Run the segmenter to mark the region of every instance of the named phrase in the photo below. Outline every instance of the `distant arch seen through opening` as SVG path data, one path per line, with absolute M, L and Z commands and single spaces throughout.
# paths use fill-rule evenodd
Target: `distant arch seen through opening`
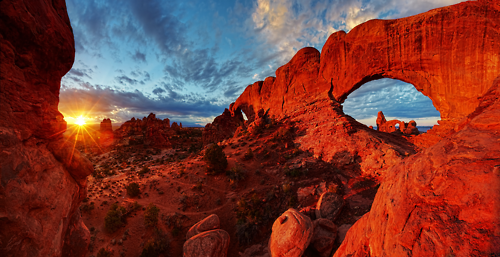
M 425 127 L 419 130 L 426 130 L 426 127 L 431 127 L 437 124 L 437 120 L 440 120 L 440 114 L 433 105 L 431 99 L 421 93 L 411 84 L 398 80 L 385 78 L 372 81 L 366 83 L 349 95 L 343 104 L 344 108 L 344 113 L 354 118 L 358 121 L 368 126 L 376 127 L 377 112 L 382 111 L 388 121 L 395 119 L 406 122 L 411 120 L 415 120 L 418 127 Z

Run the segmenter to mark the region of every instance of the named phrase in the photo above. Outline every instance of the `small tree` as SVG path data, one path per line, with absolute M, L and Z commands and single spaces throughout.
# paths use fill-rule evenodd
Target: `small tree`
M 138 184 L 134 182 L 132 183 L 130 183 L 127 187 L 126 185 L 127 194 L 131 197 L 135 197 L 139 195 L 140 193 L 140 189 Z
M 158 222 L 158 215 L 160 210 L 157 206 L 152 203 L 150 203 L 146 209 L 144 216 L 144 222 L 146 227 L 153 226 L 155 226 Z
M 253 152 L 251 148 L 248 148 L 247 152 L 245 153 L 244 158 L 245 160 L 249 160 L 253 158 L 254 157 Z
M 203 160 L 207 163 L 207 171 L 209 172 L 220 173 L 224 171 L 227 167 L 228 165 L 227 159 L 221 147 L 216 144 L 212 144 L 206 149 Z
M 105 229 L 112 233 L 119 229 L 124 223 L 124 216 L 126 213 L 126 209 L 122 206 L 117 205 L 119 204 L 114 203 L 110 208 L 105 217 Z

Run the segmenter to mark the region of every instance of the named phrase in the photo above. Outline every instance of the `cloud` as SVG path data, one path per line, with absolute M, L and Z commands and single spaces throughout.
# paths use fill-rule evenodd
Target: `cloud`
M 166 92 L 164 89 L 160 88 L 155 88 L 153 91 L 153 92 L 155 95 L 159 95 Z
M 138 62 L 141 62 L 146 63 L 146 54 L 141 52 L 137 50 L 136 50 L 134 54 L 132 55 L 132 59 Z
M 72 88 L 64 87 L 60 94 L 60 102 L 59 107 L 62 112 L 71 115 L 72 112 L 85 112 L 87 116 L 92 117 L 113 116 L 116 120 L 116 117 L 122 117 L 121 121 L 124 122 L 123 117 L 130 119 L 132 114 L 141 114 L 146 115 L 152 112 L 158 114 L 176 116 L 189 116 L 201 118 L 206 117 L 213 117 L 219 115 L 225 107 L 212 104 L 213 99 L 207 99 L 197 94 L 177 95 L 177 97 L 158 95 L 154 99 L 137 90 L 131 91 L 116 90 L 108 87 L 84 83 L 78 88 Z
M 125 75 L 120 75 L 122 76 L 116 76 L 115 79 L 117 82 L 123 85 L 135 85 L 141 82 L 135 79 L 133 79 Z
M 348 31 L 360 24 L 374 18 L 400 18 L 424 12 L 434 8 L 450 5 L 464 0 L 435 0 L 431 1 L 413 0 L 409 1 L 389 0 L 339 0 L 317 1 L 283 0 L 258 0 L 254 7 L 249 24 L 258 38 L 266 45 L 281 53 L 279 60 L 284 64 L 300 49 L 307 46 L 312 46 L 320 49 L 330 34 L 340 30 Z

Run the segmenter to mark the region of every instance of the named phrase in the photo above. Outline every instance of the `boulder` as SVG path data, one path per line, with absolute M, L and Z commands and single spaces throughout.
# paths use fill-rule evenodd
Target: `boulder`
M 203 232 L 192 237 L 185 242 L 183 248 L 183 257 L 226 257 L 229 245 L 230 239 L 229 235 L 225 230 L 217 229 Z
M 310 245 L 321 257 L 330 257 L 333 248 L 337 237 L 337 227 L 331 220 L 321 218 L 313 221 L 314 233 Z
M 329 192 L 324 192 L 320 197 L 317 203 L 316 210 L 316 218 L 322 218 L 327 219 L 333 221 L 337 218 L 341 210 L 345 203 L 343 197 L 337 194 Z
M 272 257 L 297 257 L 301 256 L 309 245 L 313 235 L 313 225 L 310 218 L 293 209 L 289 209 L 278 218 L 274 223 L 272 227 L 272 233 L 269 242 L 269 247 Z
M 219 218 L 216 214 L 212 214 L 197 223 L 190 228 L 186 235 L 186 240 L 200 233 L 211 230 L 219 229 L 220 227 L 220 223 Z

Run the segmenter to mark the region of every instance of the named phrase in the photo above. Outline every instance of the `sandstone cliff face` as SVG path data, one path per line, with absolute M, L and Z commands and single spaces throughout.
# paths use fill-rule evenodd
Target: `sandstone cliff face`
M 370 212 L 364 215 L 349 231 L 345 240 L 334 256 L 490 256 L 497 256 L 500 252 L 500 133 L 500 89 L 497 81 L 492 89 L 484 97 L 480 98 L 480 105 L 475 112 L 465 118 L 460 131 L 423 151 L 394 166 L 386 175 L 376 196 Z
M 156 118 L 155 114 L 151 113 L 148 117 L 144 117 L 142 120 L 133 118 L 129 121 L 126 122 L 115 131 L 114 132 L 115 136 L 118 140 L 126 138 L 127 139 L 132 139 L 133 141 L 137 141 L 137 143 L 143 144 L 151 146 L 162 147 L 167 147 L 172 146 L 168 138 L 176 133 L 175 132 L 174 126 L 170 127 L 170 121 L 168 118 L 163 120 Z
M 63 245 L 67 249 L 80 244 L 85 250 L 89 242 L 89 232 L 81 221 L 78 209 L 79 204 L 86 194 L 86 176 L 93 172 L 92 164 L 77 152 L 73 152 L 59 136 L 66 130 L 66 123 L 58 110 L 59 92 L 61 77 L 71 68 L 74 58 L 74 39 L 64 0 L 49 1 L 35 0 L 31 1 L 0 1 L 0 8 L 0 175 L 0 256 L 59 256 L 69 254 L 63 251 Z M 82 252 L 75 256 L 81 256 L 86 252 Z

